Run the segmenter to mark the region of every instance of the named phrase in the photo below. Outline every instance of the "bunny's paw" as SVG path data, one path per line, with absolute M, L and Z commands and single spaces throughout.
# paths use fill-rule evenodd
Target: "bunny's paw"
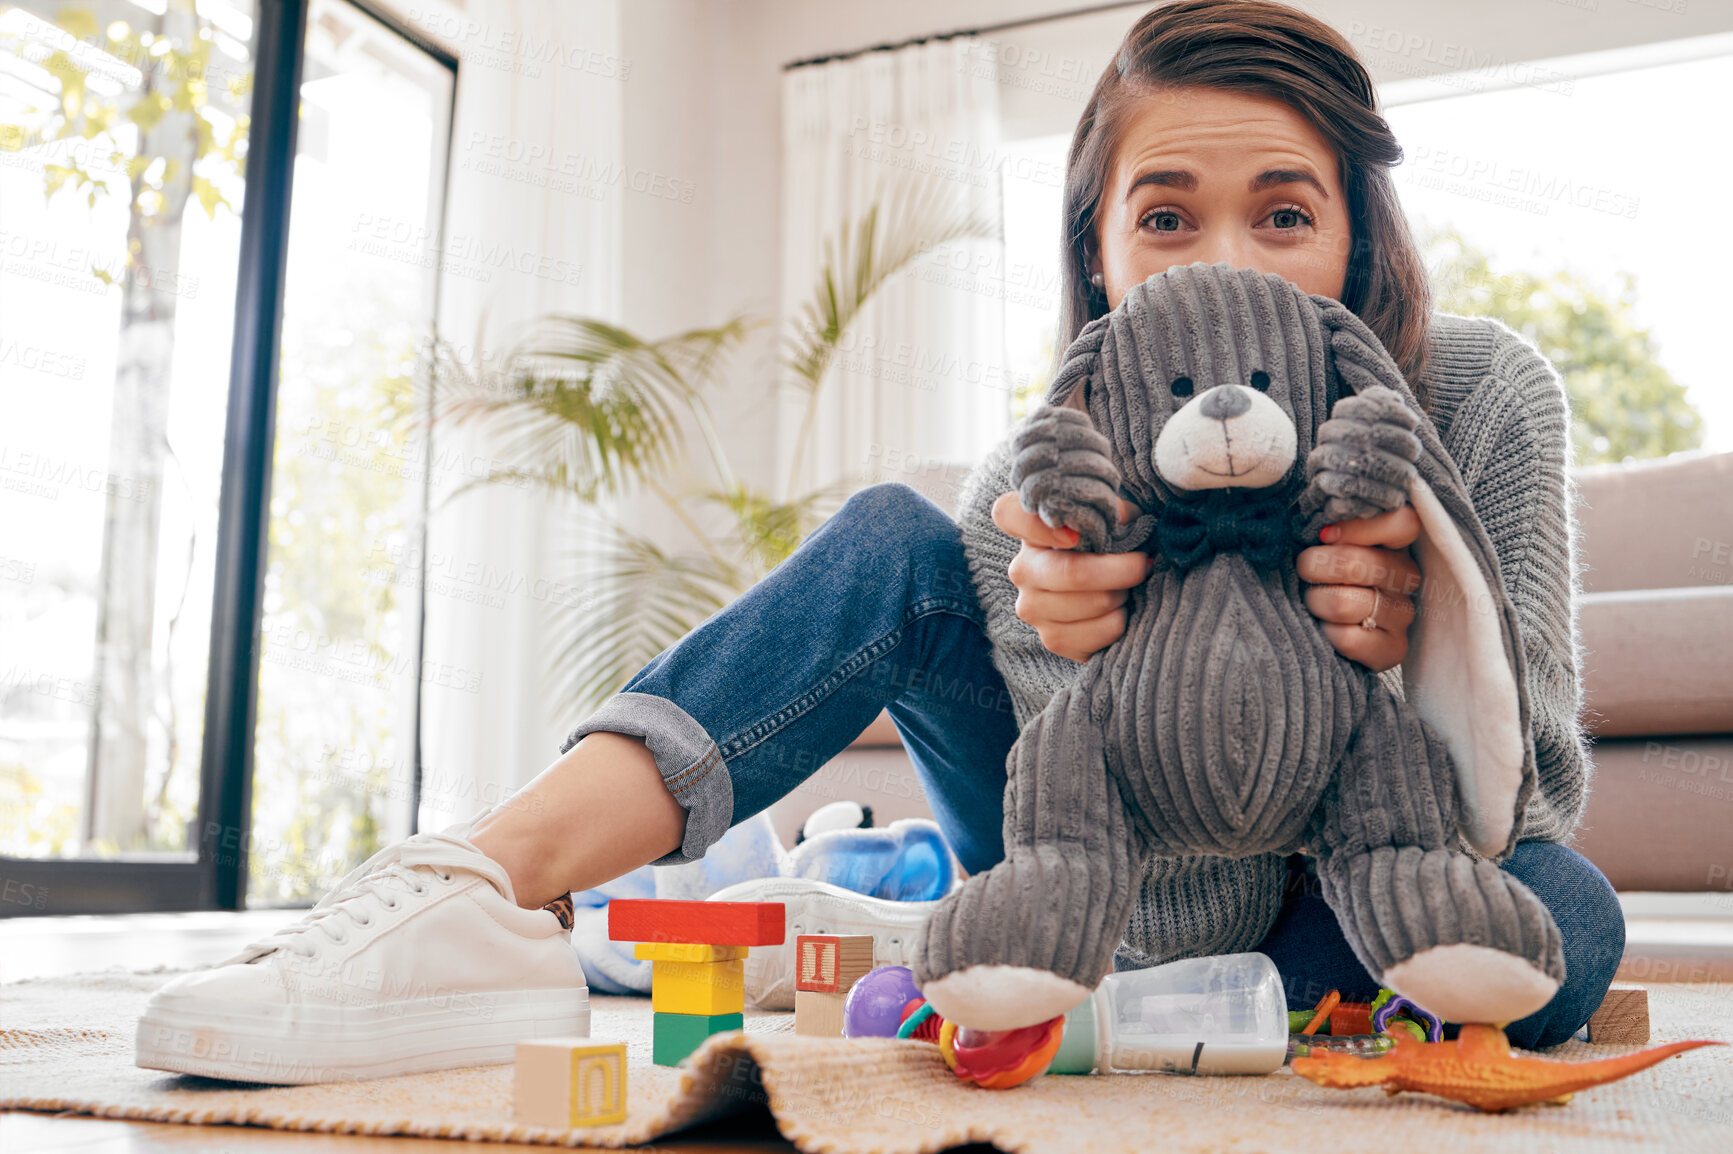
M 1105 552 L 1110 550 L 1118 520 L 1118 494 L 1121 476 L 1111 457 L 1111 442 L 1095 428 L 1087 414 L 1071 408 L 1041 404 L 1013 437 L 1011 481 L 1025 510 L 1037 513 L 1050 528 L 1070 527 L 1080 533 L 1079 549 L 1089 552 Z
M 1414 431 L 1420 419 L 1394 390 L 1376 385 L 1360 393 L 1342 398 L 1319 428 L 1316 444 L 1307 457 L 1305 468 L 1307 487 L 1301 499 L 1301 510 L 1311 517 L 1314 528 L 1340 521 L 1375 516 L 1404 505 L 1420 452 L 1420 442 Z

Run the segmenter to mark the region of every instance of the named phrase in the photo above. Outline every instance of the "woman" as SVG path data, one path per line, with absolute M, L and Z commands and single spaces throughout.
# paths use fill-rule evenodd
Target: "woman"
M 259 1062 L 176 1056 L 173 1031 L 222 1009 L 241 1024 L 323 1012 L 333 998 L 347 1009 L 341 1045 L 315 1078 L 481 1061 L 474 1013 L 423 1022 L 470 1041 L 447 1056 L 391 1058 L 403 1007 L 353 996 L 371 973 L 374 991 L 456 990 L 490 1000 L 505 1039 L 514 1023 L 575 1014 L 582 980 L 557 913 L 539 908 L 645 865 L 695 861 L 730 828 L 793 790 L 887 709 L 908 747 L 935 815 L 964 869 L 977 872 L 1000 860 L 1005 759 L 1021 725 L 1092 655 L 1124 632 L 1126 591 L 1146 576 L 1147 556 L 1074 554 L 1075 534 L 1048 528 L 1009 492 L 1005 442 L 970 475 L 956 522 L 905 485 L 879 484 L 857 494 L 762 582 L 654 660 L 571 734 L 560 757 L 507 803 L 448 833 L 419 835 L 365 863 L 310 915 L 221 966 L 177 980 L 157 995 L 141 1026 L 139 1063 L 227 1077 L 259 1077 Z M 1369 76 L 1339 34 L 1301 11 L 1264 0 L 1179 0 L 1140 18 L 1096 86 L 1071 143 L 1065 192 L 1062 350 L 1087 322 L 1118 305 L 1127 288 L 1176 264 L 1224 261 L 1273 273 L 1347 304 L 1377 333 L 1427 408 L 1468 481 L 1519 616 L 1530 675 L 1540 785 L 1515 853 L 1502 864 L 1550 906 L 1563 936 L 1568 978 L 1548 1007 L 1508 1029 L 1516 1045 L 1549 1046 L 1571 1037 L 1601 1001 L 1622 953 L 1624 928 L 1612 887 L 1591 864 L 1563 844 L 1582 810 L 1585 786 L 1572 601 L 1577 590 L 1568 480 L 1568 409 L 1552 366 L 1500 322 L 1432 314 L 1426 278 L 1388 175 L 1402 152 L 1379 114 Z M 1294 1008 L 1308 1008 L 1329 988 L 1354 1001 L 1376 992 L 1302 865 L 1266 855 L 1249 859 L 1197 858 L 1153 866 L 1116 961 L 1121 967 L 1254 948 L 1275 958 Z M 1420 575 L 1406 550 L 1419 528 L 1405 509 L 1344 524 L 1297 559 L 1309 609 L 1339 652 L 1382 673 L 1403 660 Z M 802 901 L 848 901 L 783 879 L 734 887 L 720 896 L 790 901 L 789 923 L 856 919 L 893 955 L 911 911 L 861 898 L 850 911 L 814 914 Z M 264 1024 L 233 1039 L 284 1065 L 300 1055 Z M 294 977 L 309 970 L 340 979 L 316 988 Z

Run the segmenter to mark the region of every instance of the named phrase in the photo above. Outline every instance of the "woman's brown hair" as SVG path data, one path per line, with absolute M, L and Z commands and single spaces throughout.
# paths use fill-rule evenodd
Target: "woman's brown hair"
M 1426 363 L 1432 298 L 1428 275 L 1396 196 L 1389 169 L 1401 161 L 1404 152 L 1377 108 L 1374 83 L 1346 40 L 1331 27 L 1301 10 L 1268 0 L 1177 0 L 1147 11 L 1124 37 L 1114 62 L 1103 71 L 1080 118 L 1069 149 L 1064 190 L 1063 298 L 1060 355 L 1088 322 L 1109 312 L 1105 293 L 1088 282 L 1088 262 L 1094 253 L 1097 214 L 1127 114 L 1142 99 L 1193 86 L 1243 92 L 1283 102 L 1306 118 L 1336 153 L 1353 238 L 1341 303 L 1366 322 L 1392 356 L 1424 408 L 1430 405 L 1418 378 Z

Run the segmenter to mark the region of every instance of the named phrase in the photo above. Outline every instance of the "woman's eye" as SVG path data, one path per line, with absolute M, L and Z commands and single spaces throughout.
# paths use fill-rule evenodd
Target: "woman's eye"
M 1277 221 L 1276 228 L 1281 231 L 1291 231 L 1301 227 L 1311 227 L 1315 223 L 1312 217 L 1299 208 L 1288 207 L 1275 210 L 1270 216 Z M 1297 220 L 1304 224 L 1293 223 Z
M 1146 214 L 1140 221 L 1140 227 L 1147 227 L 1156 222 L 1164 222 L 1156 224 L 1156 231 L 1178 231 L 1180 217 L 1175 211 L 1166 209 L 1155 209 Z M 1170 228 L 1166 222 L 1173 222 Z

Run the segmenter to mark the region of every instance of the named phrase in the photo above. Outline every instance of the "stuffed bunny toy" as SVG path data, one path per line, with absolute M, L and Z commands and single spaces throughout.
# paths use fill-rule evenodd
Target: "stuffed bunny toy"
M 964 1027 L 999 1031 L 1040 1024 L 1078 1005 L 1109 970 L 1150 856 L 1308 854 L 1352 951 L 1376 980 L 1449 1021 L 1508 1024 L 1544 1007 L 1566 976 L 1558 926 L 1534 893 L 1494 863 L 1512 852 L 1536 777 L 1522 646 L 1494 551 L 1459 472 L 1387 350 L 1361 319 L 1333 298 L 1307 293 L 1280 276 L 1199 261 L 1150 278 L 1076 337 L 1043 403 L 1014 435 L 1012 482 L 1025 509 L 1079 532 L 1081 551 L 1148 550 L 1158 565 L 1127 598 L 1127 629 L 1023 728 L 1008 757 L 1003 862 L 958 886 L 936 907 L 913 946 L 913 974 L 935 1011 Z M 1327 524 L 1395 509 L 1409 502 L 1422 525 L 1412 553 L 1423 576 L 1398 696 L 1382 678 L 1337 653 L 1305 605 L 1294 558 Z M 1144 513 L 1121 528 L 1116 497 L 1123 495 Z M 1087 381 L 1087 414 L 1059 403 Z

